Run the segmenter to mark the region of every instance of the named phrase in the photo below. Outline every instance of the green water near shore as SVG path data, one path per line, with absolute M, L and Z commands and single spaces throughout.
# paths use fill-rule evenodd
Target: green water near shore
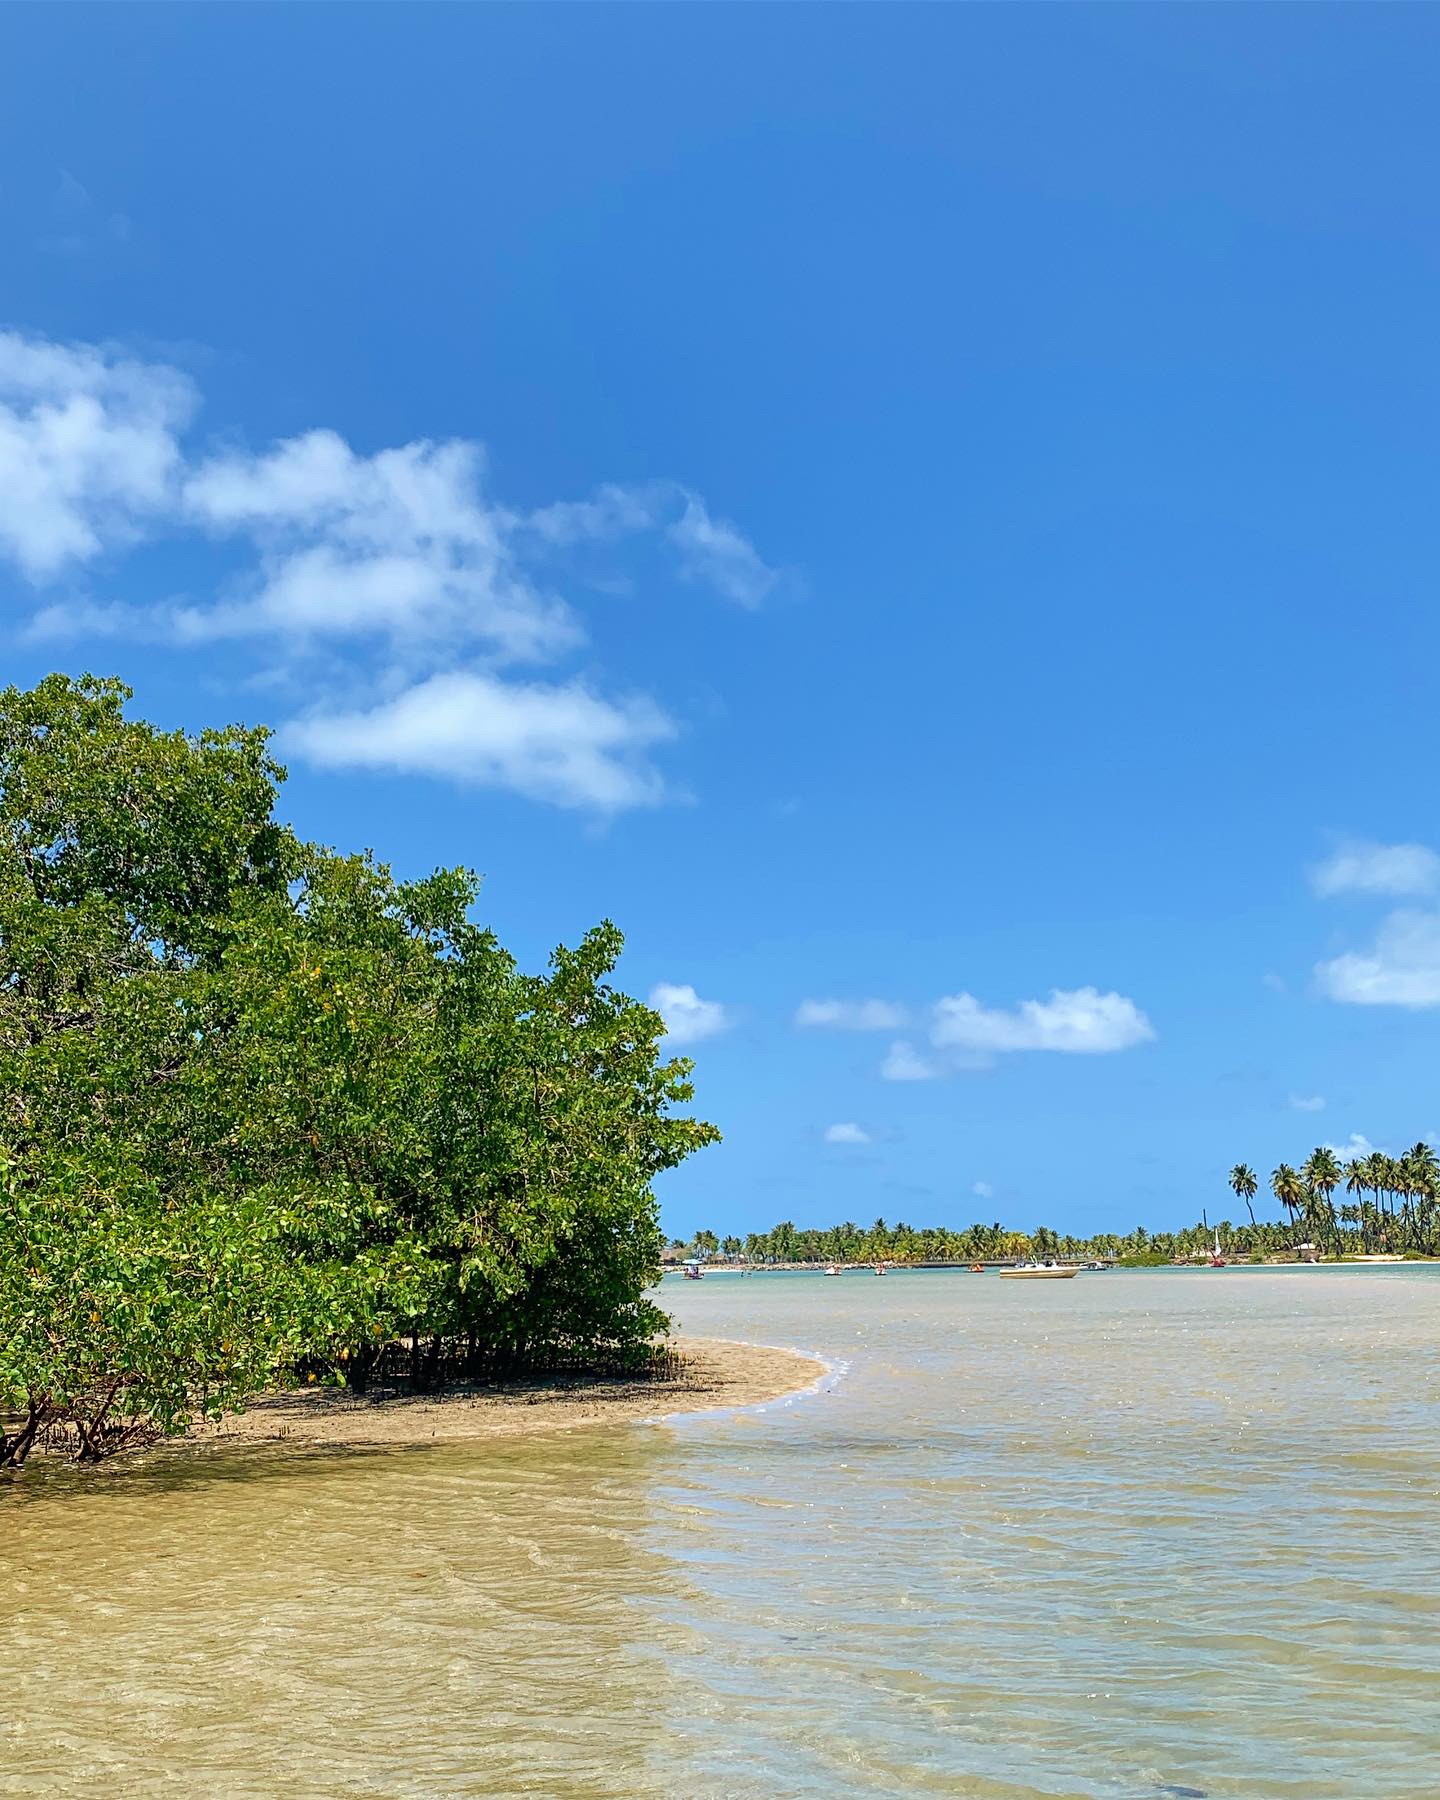
M 0 1792 L 263 1795 L 845 1796 L 1138 1797 L 1192 1789 L 1232 1800 L 1416 1800 L 1432 1791 L 1440 1689 L 1440 1274 L 1392 1269 L 1103 1274 L 1037 1285 L 950 1273 L 729 1278 L 664 1289 L 686 1332 L 804 1346 L 848 1367 L 831 1390 L 747 1413 L 462 1447 L 313 1454 L 255 1448 L 195 1460 L 172 1452 L 96 1477 L 33 1470 L 1 1492 Z

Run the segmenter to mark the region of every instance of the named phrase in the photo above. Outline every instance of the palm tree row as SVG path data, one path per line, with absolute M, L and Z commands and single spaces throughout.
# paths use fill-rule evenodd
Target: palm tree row
M 1302 1225 L 1313 1243 L 1327 1245 L 1337 1255 L 1353 1244 L 1363 1253 L 1379 1252 L 1432 1254 L 1435 1248 L 1435 1221 L 1440 1199 L 1440 1160 L 1431 1146 L 1421 1141 L 1398 1158 L 1376 1152 L 1342 1163 L 1330 1148 L 1319 1146 L 1299 1169 L 1282 1162 L 1270 1176 L 1271 1190 L 1284 1211 L 1293 1231 Z M 1259 1187 L 1254 1171 L 1242 1162 L 1230 1171 L 1229 1186 L 1245 1203 L 1255 1225 L 1252 1201 Z M 1342 1184 L 1354 1202 L 1336 1207 L 1333 1194 Z
M 1125 1234 L 1099 1233 L 1083 1238 L 1040 1224 L 1026 1232 L 995 1223 L 976 1223 L 961 1229 L 889 1224 L 881 1218 L 868 1228 L 849 1222 L 825 1228 L 802 1228 L 787 1220 L 767 1232 L 720 1239 L 711 1231 L 698 1232 L 689 1241 L 673 1240 L 671 1249 L 709 1259 L 717 1256 L 759 1264 L 863 1264 L 881 1261 L 897 1264 L 964 1264 L 1051 1255 L 1068 1260 L 1098 1257 L 1160 1262 L 1197 1256 L 1210 1245 L 1212 1226 L 1203 1220 L 1178 1231 L 1151 1233 L 1142 1225 Z M 1287 1248 L 1289 1232 L 1279 1223 L 1235 1227 L 1226 1221 L 1219 1226 L 1223 1239 L 1239 1254 L 1279 1254 Z
M 1227 1256 L 1284 1257 L 1305 1241 L 1332 1254 L 1383 1252 L 1424 1255 L 1440 1253 L 1440 1160 L 1430 1146 L 1420 1142 L 1397 1159 L 1378 1152 L 1343 1162 L 1328 1148 L 1318 1147 L 1299 1169 L 1283 1163 L 1271 1175 L 1270 1187 L 1284 1214 L 1279 1220 L 1257 1219 L 1253 1203 L 1261 1187 L 1253 1168 L 1239 1163 L 1229 1172 L 1229 1185 L 1249 1213 L 1249 1224 L 1202 1220 L 1174 1232 L 1150 1232 L 1140 1225 L 1127 1234 L 1099 1233 L 1083 1238 L 1040 1225 L 1027 1232 L 978 1222 L 964 1228 L 922 1227 L 878 1219 L 868 1228 L 849 1222 L 825 1228 L 801 1228 L 786 1220 L 767 1232 L 721 1238 L 709 1230 L 696 1233 L 688 1245 L 694 1254 L 760 1263 L 960 1263 L 1047 1254 L 1069 1259 L 1099 1257 L 1158 1262 L 1199 1257 L 1209 1249 L 1217 1229 Z M 1336 1206 L 1335 1194 L 1342 1188 L 1352 1199 Z

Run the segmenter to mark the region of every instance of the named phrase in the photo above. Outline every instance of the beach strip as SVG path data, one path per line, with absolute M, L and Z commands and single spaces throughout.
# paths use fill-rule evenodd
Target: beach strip
M 677 1379 L 535 1381 L 427 1395 L 356 1396 L 343 1389 L 312 1388 L 256 1398 L 245 1412 L 197 1427 L 191 1440 L 213 1444 L 290 1442 L 299 1445 L 365 1446 L 484 1441 L 601 1424 L 655 1421 L 667 1416 L 757 1405 L 811 1389 L 827 1370 L 821 1359 L 791 1349 L 682 1337 L 671 1341 L 684 1363 Z

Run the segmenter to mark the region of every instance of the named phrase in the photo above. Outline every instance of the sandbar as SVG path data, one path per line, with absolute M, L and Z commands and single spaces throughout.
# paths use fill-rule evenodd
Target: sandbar
M 658 1420 L 670 1415 L 756 1405 L 813 1387 L 826 1369 L 821 1359 L 790 1349 L 690 1338 L 670 1340 L 683 1359 L 681 1374 L 669 1380 L 569 1379 L 454 1390 L 433 1395 L 354 1395 L 342 1389 L 316 1387 L 255 1398 L 245 1412 L 194 1428 L 191 1440 L 212 1443 L 290 1442 L 299 1445 L 366 1446 L 476 1441 L 602 1424 Z

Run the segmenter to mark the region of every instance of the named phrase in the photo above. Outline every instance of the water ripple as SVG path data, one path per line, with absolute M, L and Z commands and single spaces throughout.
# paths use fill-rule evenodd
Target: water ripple
M 8 1606 L 0 1626 L 0 1793 L 265 1796 L 555 1796 L 562 1800 L 918 1795 L 995 1800 L 1419 1800 L 1429 1792 L 1440 1661 L 1440 1541 L 1432 1528 L 1440 1479 L 1440 1281 L 1427 1272 L 1103 1276 L 1052 1289 L 945 1275 L 831 1283 L 797 1277 L 699 1284 L 673 1300 L 689 1332 L 819 1347 L 833 1372 L 797 1405 L 479 1445 L 337 1453 L 238 1447 L 201 1458 L 160 1452 L 139 1469 L 91 1478 L 34 1470 L 0 1494 L 0 1553 Z

